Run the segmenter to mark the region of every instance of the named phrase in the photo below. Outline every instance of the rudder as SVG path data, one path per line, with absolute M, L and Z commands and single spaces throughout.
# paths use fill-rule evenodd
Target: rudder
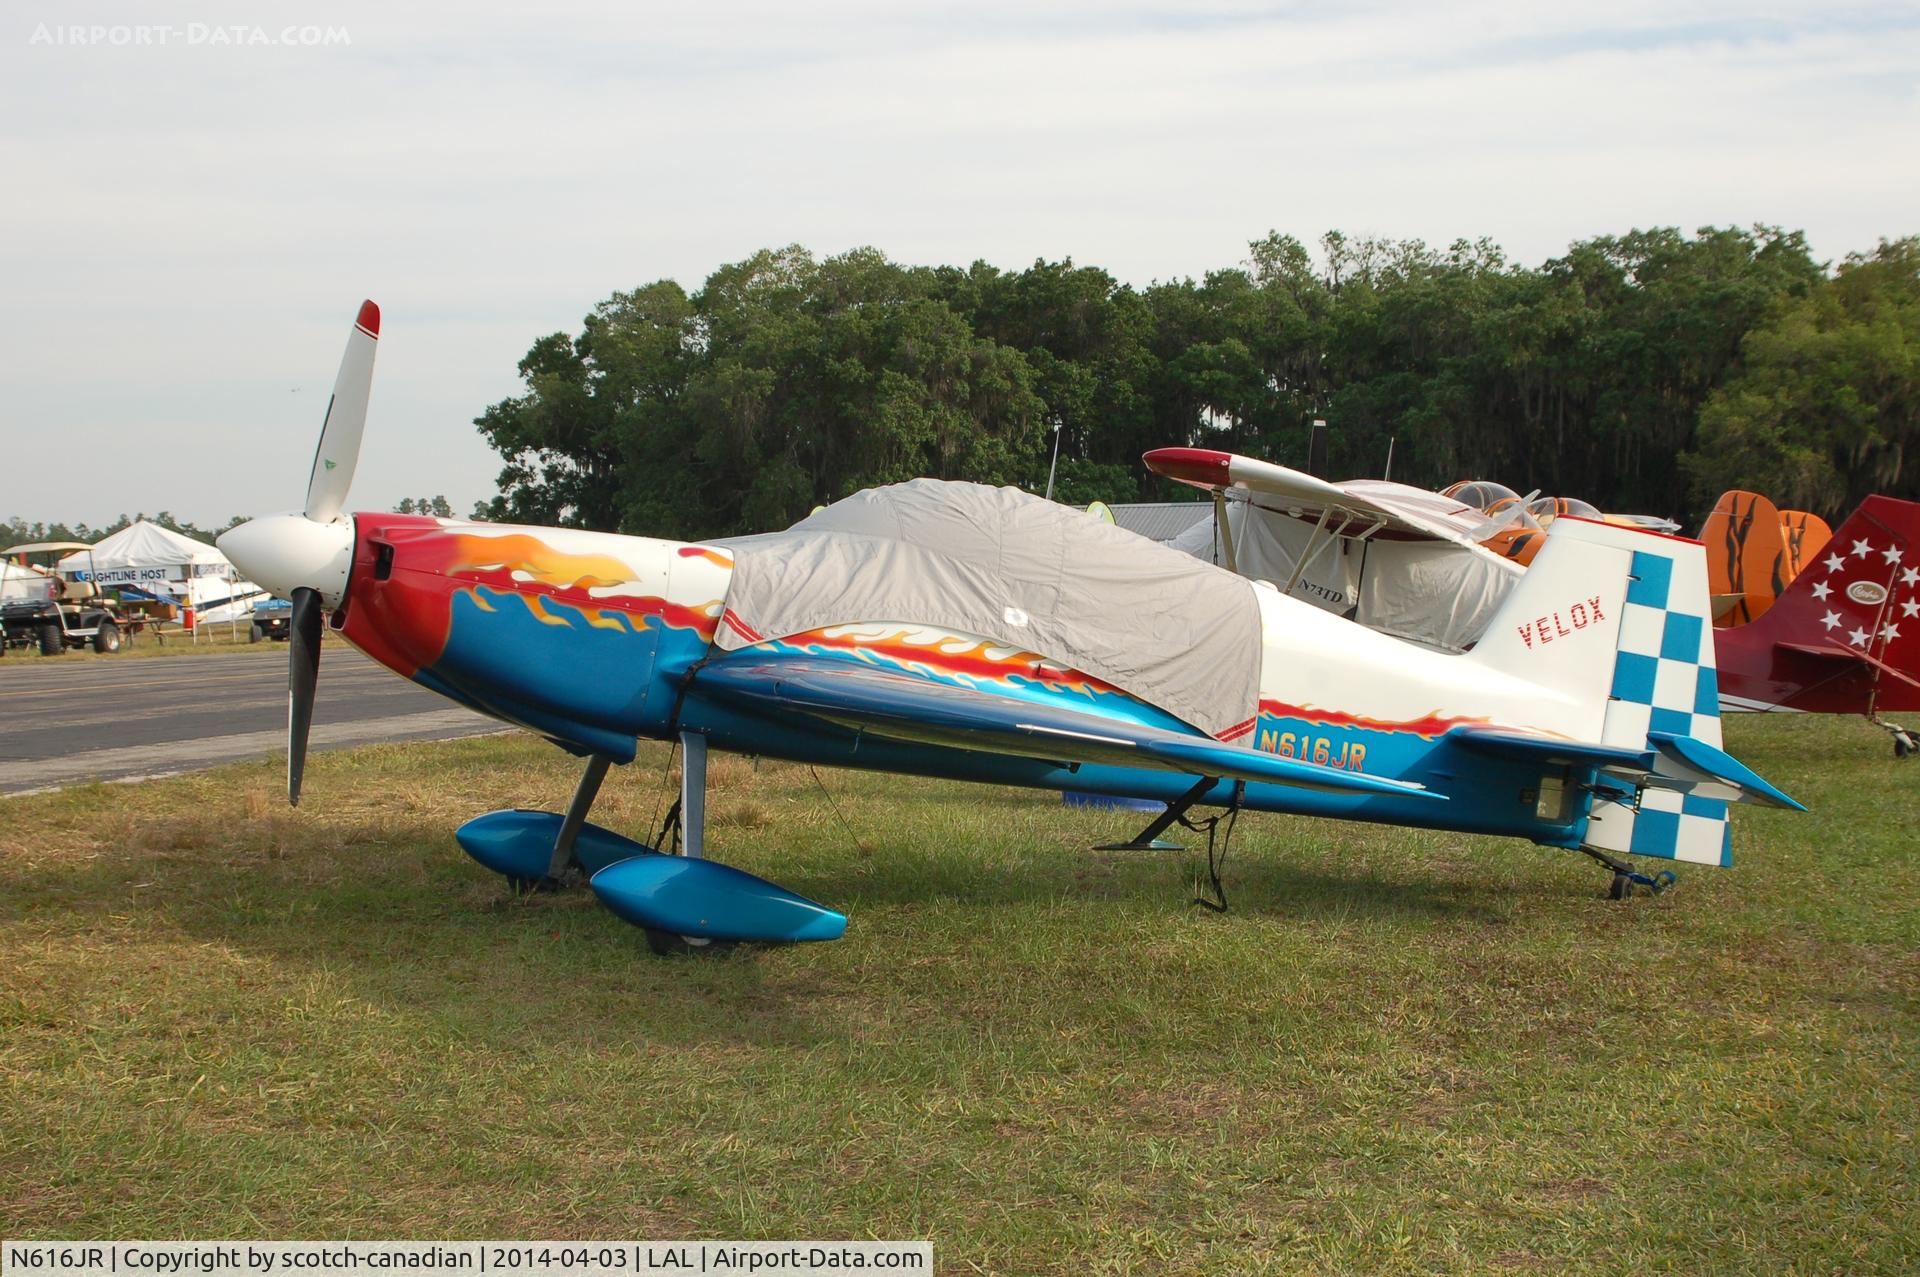
M 1702 529 L 1701 538 L 1708 557 L 1708 581 L 1715 623 L 1724 626 L 1747 624 L 1766 612 L 1791 577 L 1790 558 L 1779 511 L 1766 496 L 1734 489 L 1722 494 Z
M 1605 743 L 1641 750 L 1659 733 L 1700 741 L 1719 751 L 1722 743 L 1707 554 L 1699 543 L 1641 532 L 1642 541 L 1634 546 L 1602 739 Z M 1640 789 L 1634 802 L 1598 800 L 1590 818 L 1585 844 L 1598 850 L 1725 866 L 1732 863 L 1728 801 L 1650 784 Z

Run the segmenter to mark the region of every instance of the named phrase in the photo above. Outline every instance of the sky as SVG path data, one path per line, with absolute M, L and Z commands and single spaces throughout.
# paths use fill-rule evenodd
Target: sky
M 1920 4 L 1518 3 L 1199 4 L 813 3 L 397 5 L 15 0 L 0 19 L 0 517 L 99 524 L 138 510 L 205 524 L 300 505 L 326 398 L 360 299 L 379 301 L 384 318 L 367 435 L 349 508 L 389 509 L 403 497 L 445 494 L 460 513 L 493 494 L 500 463 L 471 425 L 486 405 L 519 392 L 516 364 L 536 337 L 578 325 L 607 294 L 669 277 L 694 290 L 719 265 L 796 241 L 822 256 L 869 244 L 908 264 L 988 262 L 1010 269 L 1069 256 L 1139 286 L 1237 264 L 1269 229 L 1312 243 L 1326 230 L 1446 243 L 1486 236 L 1534 266 L 1583 238 L 1641 227 L 1772 224 L 1803 230 L 1826 261 L 1920 230 Z

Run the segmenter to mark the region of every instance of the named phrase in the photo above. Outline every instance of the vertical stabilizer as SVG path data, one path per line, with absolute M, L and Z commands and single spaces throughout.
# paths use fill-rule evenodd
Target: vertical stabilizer
M 1718 752 L 1722 742 L 1707 555 L 1700 543 L 1645 532 L 1634 548 L 1602 740 L 1609 744 L 1642 749 L 1663 736 L 1704 743 Z M 1634 801 L 1596 801 L 1585 844 L 1601 850 L 1725 866 L 1732 862 L 1728 801 L 1680 789 L 1642 786 Z
M 1472 658 L 1542 685 L 1543 697 L 1566 698 L 1565 712 L 1537 720 L 1558 722 L 1573 737 L 1643 761 L 1639 767 L 1608 766 L 1609 782 L 1618 796 L 1595 799 L 1585 843 L 1598 850 L 1719 864 L 1728 863 L 1727 795 L 1736 792 L 1672 761 L 1690 754 L 1722 761 L 1718 693 L 1706 550 L 1696 541 L 1580 518 L 1556 518 L 1538 557 L 1472 654 Z
M 1792 577 L 1791 560 L 1782 515 L 1767 497 L 1735 489 L 1722 494 L 1702 528 L 1701 541 L 1706 549 L 1713 617 L 1719 625 L 1749 624 L 1767 611 Z

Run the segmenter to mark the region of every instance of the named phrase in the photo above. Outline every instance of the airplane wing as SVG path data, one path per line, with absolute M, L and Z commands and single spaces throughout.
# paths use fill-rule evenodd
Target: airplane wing
M 1086 763 L 1153 768 L 1187 775 L 1262 782 L 1368 796 L 1387 795 L 1445 801 L 1447 797 L 1419 785 L 1350 772 L 1231 745 L 1205 737 L 1121 721 L 1060 706 L 1043 705 L 844 661 L 752 655 L 752 659 L 716 661 L 699 669 L 693 685 L 698 693 L 756 712 L 779 715 L 800 712 L 837 725 L 896 739 L 969 750 L 1010 754 L 1063 763 Z
M 1433 492 L 1387 481 L 1357 480 L 1336 484 L 1299 471 L 1235 454 L 1200 448 L 1172 447 L 1148 451 L 1142 460 L 1154 473 L 1213 492 L 1242 488 L 1263 508 L 1313 522 L 1328 513 L 1331 521 L 1344 519 L 1348 536 L 1371 529 L 1381 533 L 1474 546 L 1519 515 L 1518 504 L 1506 518 L 1490 518 L 1479 510 Z

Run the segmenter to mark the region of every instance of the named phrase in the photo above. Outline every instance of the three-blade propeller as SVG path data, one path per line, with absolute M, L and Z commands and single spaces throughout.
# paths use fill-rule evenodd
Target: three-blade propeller
M 292 602 L 288 690 L 288 794 L 291 804 L 298 805 L 314 706 L 325 608 L 339 606 L 344 597 L 354 544 L 353 520 L 342 514 L 355 469 L 365 424 L 380 322 L 379 308 L 370 299 L 361 305 L 348 341 L 323 424 L 301 512 L 266 516 L 242 524 L 219 537 L 220 547 L 247 577 Z

